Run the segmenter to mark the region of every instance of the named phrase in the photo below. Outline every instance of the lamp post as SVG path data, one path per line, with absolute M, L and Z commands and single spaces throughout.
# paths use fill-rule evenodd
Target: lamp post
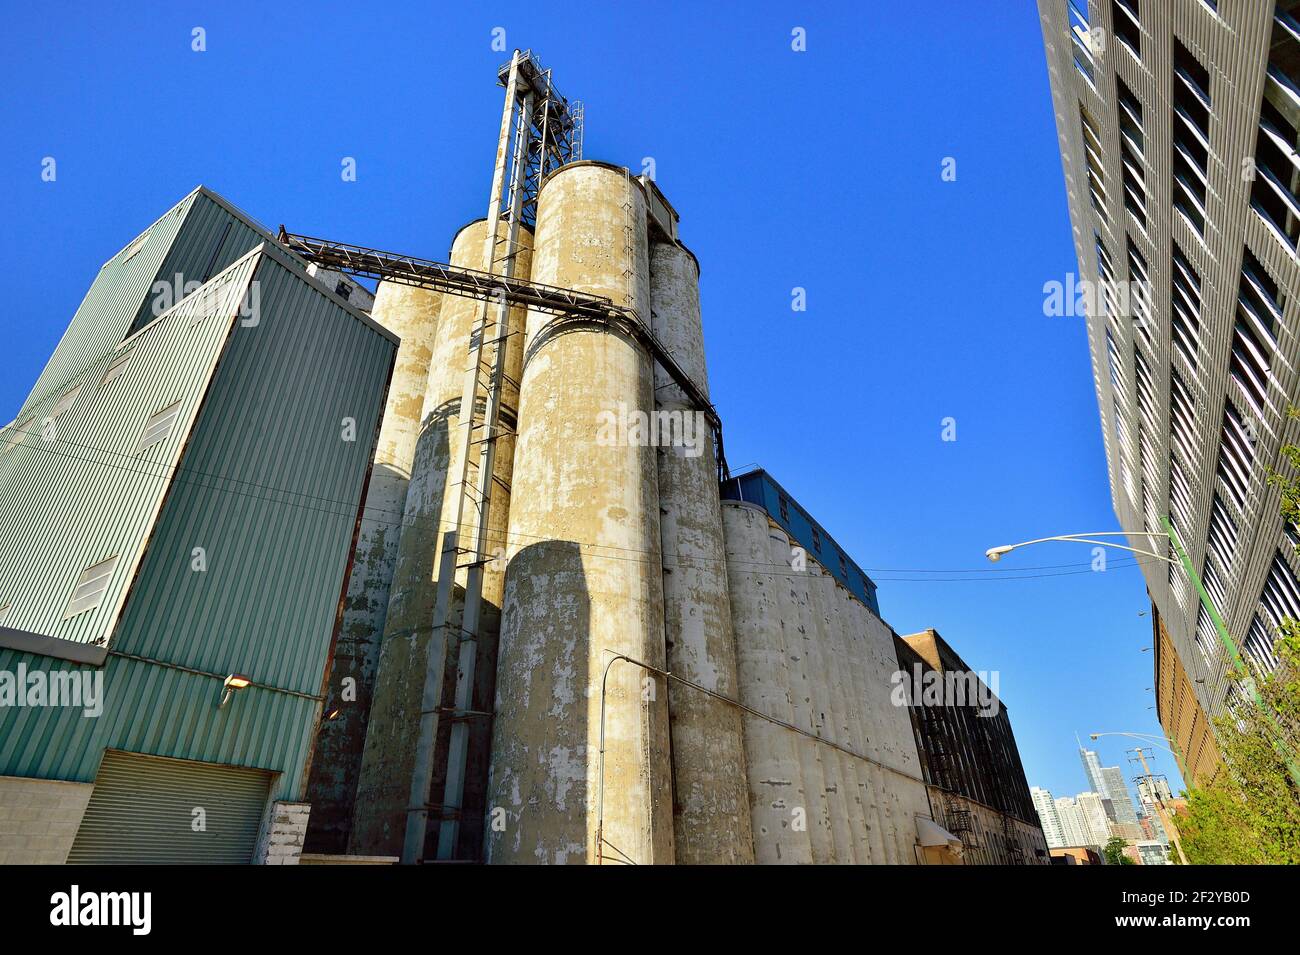
M 1186 553 L 1170 520 L 1166 516 L 1164 533 L 1119 531 L 1078 533 L 1052 536 L 989 548 L 984 554 L 992 562 L 997 562 L 1008 553 L 1018 548 L 1034 544 L 1057 541 L 1093 544 L 1123 550 L 1173 565 L 1180 565 L 1195 587 L 1202 605 L 1214 624 L 1220 640 L 1244 686 L 1253 700 L 1275 732 L 1270 742 L 1275 750 L 1283 760 L 1294 783 L 1300 787 L 1300 766 L 1296 762 L 1275 717 L 1264 703 L 1250 671 Z M 1104 537 L 1125 537 L 1168 538 L 1178 555 L 1178 561 L 1155 552 L 1096 539 Z

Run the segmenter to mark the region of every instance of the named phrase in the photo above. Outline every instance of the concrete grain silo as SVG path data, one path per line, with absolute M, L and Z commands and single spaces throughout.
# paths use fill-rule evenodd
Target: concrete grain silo
M 652 359 L 642 346 L 613 326 L 572 321 L 556 324 L 549 313 L 529 312 L 509 524 L 488 807 L 503 823 L 489 827 L 485 855 L 489 862 L 591 862 L 604 855 L 641 864 L 674 861 L 666 687 L 663 680 L 626 661 L 614 663 L 607 680 L 603 794 L 605 847 L 598 847 L 597 822 L 601 788 L 599 752 L 603 674 L 619 652 L 660 669 L 665 665 L 657 466 L 654 448 L 621 430 L 620 416 L 654 411 Z M 535 281 L 602 295 L 649 318 L 646 201 L 642 186 L 620 167 L 587 161 L 562 166 L 545 181 L 539 195 L 532 276 Z
M 727 697 L 736 698 L 736 661 L 717 480 L 717 465 L 710 428 L 666 370 L 655 365 L 656 410 L 663 430 L 658 436 L 658 487 L 663 566 L 664 620 L 668 666 L 673 673 Z M 742 864 L 754 861 L 740 711 L 683 684 L 671 683 L 667 688 L 673 743 L 675 860 L 684 864 Z M 699 293 L 699 266 L 693 255 L 677 242 L 652 242 L 650 254 L 650 307 L 654 334 L 689 377 L 707 394 L 708 389 Z
M 782 588 L 786 565 L 773 561 L 768 518 L 762 508 L 744 502 L 724 501 L 721 506 L 730 592 L 730 602 L 736 646 L 739 699 L 743 704 L 773 719 L 793 723 L 795 719 L 782 618 Z M 745 747 L 755 859 L 758 864 L 808 864 L 815 862 L 809 828 L 797 825 L 800 807 L 812 815 L 802 776 L 799 747 L 808 740 L 771 721 L 748 713 L 743 719 L 743 738 Z
M 481 301 L 446 294 L 433 346 L 422 404 L 423 419 L 413 461 L 375 691 L 358 788 L 351 847 L 354 852 L 401 854 L 430 640 L 442 534 L 455 500 L 447 475 L 458 473 L 460 448 L 456 433 L 471 335 L 484 307 Z M 484 270 L 487 223 L 478 219 L 462 228 L 453 239 L 450 264 Z M 505 487 L 497 489 L 490 513 L 492 535 L 501 545 L 508 508 L 512 442 L 508 437 L 499 443 L 494 471 Z M 511 424 L 517 407 L 517 385 L 522 354 L 521 334 L 510 336 L 502 395 L 503 421 Z M 501 588 L 501 572 L 489 564 L 484 573 L 484 634 L 490 636 L 497 622 Z M 441 802 L 448 722 L 443 720 L 434 759 L 436 770 L 429 802 Z M 528 278 L 531 236 L 521 229 L 515 275 Z M 478 811 L 466 813 L 463 839 L 481 839 L 481 786 Z M 486 732 L 471 733 L 471 759 L 485 760 Z M 450 700 L 455 674 L 454 662 L 446 668 L 444 700 Z M 508 319 L 517 332 L 523 330 L 524 310 L 511 308 Z M 490 681 L 494 671 L 491 661 L 479 668 L 479 675 Z M 479 650 L 491 654 L 491 639 L 484 639 Z M 444 644 L 434 644 L 434 655 L 444 654 Z M 486 708 L 488 702 L 478 693 L 475 702 Z M 466 799 L 474 798 L 473 786 L 467 786 Z
M 835 623 L 819 581 L 819 567 L 810 559 L 807 573 L 790 579 L 808 587 L 817 637 L 808 643 L 810 680 L 813 697 L 813 708 L 819 734 L 822 738 L 843 745 L 843 734 L 838 717 L 842 705 L 834 686 L 838 662 L 834 655 L 831 634 Z M 858 863 L 858 850 L 852 818 L 856 801 L 857 775 L 850 756 L 833 747 L 822 746 L 820 750 L 824 773 L 836 861 L 841 864 Z
M 773 560 L 783 562 L 775 581 L 779 587 L 782 600 L 781 623 L 784 633 L 795 725 L 805 732 L 817 735 L 820 729 L 819 714 L 814 711 L 815 694 L 812 681 L 821 679 L 819 669 L 820 653 L 814 642 L 820 639 L 809 587 L 810 577 L 807 571 L 796 571 L 789 536 L 778 528 L 772 528 L 769 536 Z M 814 863 L 833 864 L 836 860 L 824 761 L 833 758 L 833 752 L 815 739 L 800 736 L 796 740 L 805 788 L 809 830 Z
M 832 669 L 832 688 L 835 695 L 838 742 L 858 755 L 863 752 L 863 738 L 859 730 L 857 713 L 859 704 L 854 691 L 851 659 L 849 654 L 850 622 L 847 608 L 842 602 L 840 589 L 833 578 L 820 566 L 817 581 L 829 608 L 832 626 L 827 635 L 834 665 Z M 850 821 L 854 836 L 855 853 L 860 865 L 875 861 L 871 845 L 873 834 L 868 817 L 868 808 L 872 801 L 870 791 L 870 764 L 859 758 L 843 753 L 846 779 L 850 789 L 846 796 L 850 806 Z
M 398 557 L 402 515 L 422 416 L 426 385 L 442 297 L 440 293 L 404 284 L 380 282 L 370 317 L 401 338 L 380 428 L 339 629 L 325 710 L 339 715 L 321 728 L 309 786 L 312 809 L 308 849 L 341 853 L 346 848 L 355 791 L 389 602 L 390 586 Z
M 887 693 L 889 687 L 869 686 L 866 677 L 865 644 L 861 614 L 867 614 L 866 610 L 846 589 L 836 585 L 836 596 L 841 608 L 840 617 L 845 623 L 842 653 L 851 702 L 850 714 L 854 750 L 873 759 L 880 759 L 875 731 L 874 708 L 877 694 Z M 889 792 L 880 767 L 863 759 L 858 764 L 863 814 L 868 828 L 869 860 L 872 864 L 897 863 L 896 830 L 888 810 Z

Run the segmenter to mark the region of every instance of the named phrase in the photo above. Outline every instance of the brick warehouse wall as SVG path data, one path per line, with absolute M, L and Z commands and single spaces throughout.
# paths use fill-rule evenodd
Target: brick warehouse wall
M 94 787 L 90 784 L 17 777 L 0 777 L 0 865 L 37 864 L 61 864 L 65 862 Z
M 301 856 L 311 810 L 310 803 L 272 801 L 268 807 L 254 856 L 254 864 L 279 865 L 298 865 Z

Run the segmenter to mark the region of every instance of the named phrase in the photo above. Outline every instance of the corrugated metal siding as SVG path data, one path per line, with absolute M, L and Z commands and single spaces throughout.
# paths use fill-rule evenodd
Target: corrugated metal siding
M 270 237 L 252 225 L 238 218 L 205 191 L 200 191 L 194 198 L 177 241 L 170 246 L 158 270 L 157 281 L 165 282 L 175 290 L 178 282 L 181 289 L 189 282 L 204 283 Z M 131 333 L 138 330 L 154 319 L 153 296 L 148 296 L 140 305 L 130 327 Z
M 125 256 L 135 239 L 102 266 L 54 352 L 17 416 L 19 421 L 52 392 L 64 392 L 68 383 L 82 376 L 88 367 L 114 348 L 124 337 L 142 303 L 146 300 L 172 245 L 179 241 L 186 215 L 198 196 L 197 192 L 186 197 L 143 232 L 149 237 L 142 249 L 127 260 Z
M 229 319 L 191 323 L 198 310 L 208 305 L 215 314 L 232 315 L 257 261 L 252 254 L 214 280 L 212 300 L 194 294 L 126 344 L 133 358 L 124 373 L 101 386 L 103 374 L 116 356 L 110 349 L 89 364 L 71 384 L 82 386 L 73 405 L 54 422 L 54 440 L 43 440 L 40 423 L 64 392 L 52 391 L 32 407 L 32 422 L 20 444 L 0 456 L 0 594 L 12 602 L 8 626 L 81 642 L 98 642 L 107 636 L 175 467 L 226 336 Z M 115 555 L 122 555 L 100 606 L 65 621 L 63 612 L 78 577 L 86 567 Z M 183 408 L 168 439 L 138 454 L 135 447 L 147 421 L 156 411 L 179 400 Z
M 31 407 L 46 398 L 51 391 L 61 393 L 93 363 L 153 316 L 154 285 L 161 280 L 172 286 L 178 273 L 187 281 L 207 281 L 272 236 L 235 207 L 200 186 L 139 234 L 148 238 L 141 250 L 127 258 L 135 238 L 103 265 L 16 419 L 21 420 Z
M 203 403 L 110 646 L 114 654 L 126 653 L 204 671 L 208 676 L 111 654 L 105 667 L 106 713 L 94 720 L 71 708 L 10 708 L 0 711 L 0 774 L 90 780 L 104 747 L 172 757 L 258 767 L 280 772 L 277 798 L 295 798 L 302 788 L 304 764 L 316 728 L 317 700 L 280 691 L 317 694 L 321 686 L 359 503 L 397 343 L 390 334 L 353 313 L 287 265 L 289 257 L 268 249 L 240 261 L 223 314 L 230 314 L 255 266 L 261 297 L 260 323 L 254 328 L 211 317 L 192 326 L 185 306 L 144 330 L 131 344 L 144 358 L 107 387 L 124 385 L 140 427 L 164 402 L 157 375 L 169 381 L 193 358 L 178 343 L 189 338 L 194 355 L 206 351 L 198 342 L 228 343 L 205 399 L 201 390 L 209 375 L 189 371 L 186 407 Z M 0 511 L 0 587 L 8 587 L 13 566 L 27 569 L 9 625 L 48 633 L 81 566 L 76 560 L 64 587 L 42 584 L 31 566 L 57 567 L 64 551 L 104 549 L 106 534 L 131 557 L 143 547 L 149 528 L 122 516 L 161 496 L 167 480 L 111 467 L 77 464 L 79 494 L 64 491 L 69 473 L 34 481 L 29 464 L 20 467 L 0 461 L 0 485 L 19 503 Z M 222 674 L 239 671 L 261 685 L 240 691 L 225 709 L 217 710 Z M 73 664 L 0 650 L 0 668 L 73 668 Z M 111 414 L 97 423 L 112 435 L 119 454 L 140 429 L 121 429 Z M 190 570 L 194 547 L 207 549 L 207 571 Z M 164 444 L 144 454 L 175 454 L 182 428 Z M 64 628 L 85 640 L 108 631 L 87 626 Z M 356 419 L 356 441 L 342 441 L 343 418 Z M 13 449 L 19 460 L 52 457 L 26 447 Z M 87 388 L 69 415 L 94 398 L 96 388 Z M 29 594 L 38 590 L 57 605 L 54 611 Z M 23 531 L 35 514 L 45 534 Z M 77 440 L 103 441 L 89 426 Z M 99 377 L 113 358 L 106 355 L 91 374 Z M 110 592 L 119 594 L 124 572 L 120 567 Z M 102 619 L 107 605 L 85 615 Z M 152 398 L 138 396 L 147 384 Z
M 254 770 L 196 762 L 153 758 L 130 753 L 106 752 L 96 778 L 95 787 L 67 861 L 72 864 L 152 864 L 179 863 L 250 864 L 269 796 L 271 774 Z M 203 829 L 194 831 L 195 809 L 203 810 Z
M 374 432 L 394 351 L 393 344 L 274 260 L 264 258 L 256 277 L 261 286 L 263 321 L 255 328 L 236 327 L 185 456 L 184 475 L 202 475 L 202 481 L 178 483 L 169 499 L 113 648 L 154 658 L 163 654 L 203 670 L 246 673 L 257 681 L 315 694 L 320 690 L 325 652 L 334 624 L 362 486 L 372 453 Z M 205 547 L 208 570 L 200 574 L 190 569 L 194 547 Z M 342 441 L 343 418 L 357 421 L 356 441 Z

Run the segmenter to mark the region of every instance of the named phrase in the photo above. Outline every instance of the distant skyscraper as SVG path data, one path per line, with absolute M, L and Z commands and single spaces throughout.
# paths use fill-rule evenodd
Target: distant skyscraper
M 1074 799 L 1067 797 L 1060 797 L 1055 800 L 1058 817 L 1060 821 L 1065 845 L 1070 846 L 1077 846 L 1092 844 L 1091 832 L 1084 815 Z
M 1105 806 L 1106 801 L 1098 792 L 1085 792 L 1077 795 L 1076 803 L 1084 819 L 1089 835 L 1088 844 L 1094 844 L 1104 847 L 1111 834 L 1108 816 Z
M 1102 769 L 1098 755 L 1095 751 L 1091 751 L 1080 746 L 1079 753 L 1090 790 L 1106 797 L 1108 794 L 1102 774 Z
M 1134 803 L 1120 767 L 1104 767 L 1101 771 L 1105 787 L 1104 791 L 1112 801 L 1116 822 L 1123 824 L 1137 824 L 1137 817 Z
M 1049 848 L 1059 848 L 1067 845 L 1055 802 L 1050 791 L 1036 787 L 1030 787 L 1031 798 L 1039 817 Z

